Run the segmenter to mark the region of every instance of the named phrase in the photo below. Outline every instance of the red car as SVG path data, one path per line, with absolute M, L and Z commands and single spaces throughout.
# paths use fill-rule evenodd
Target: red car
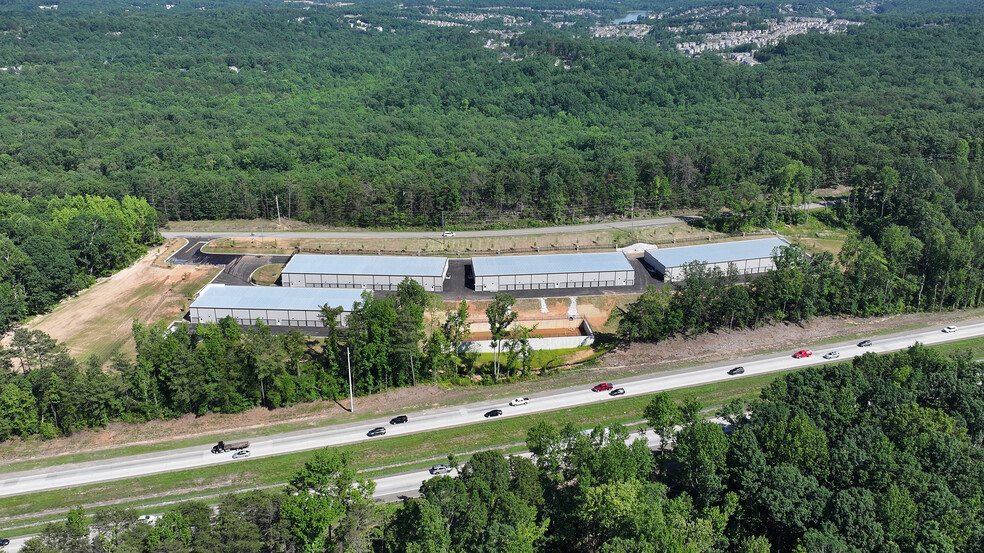
M 793 354 L 793 357 L 798 359 L 812 356 L 812 352 L 807 350 L 801 350 Z
M 611 390 L 614 386 L 610 383 L 600 383 L 592 388 L 592 391 L 597 392 Z

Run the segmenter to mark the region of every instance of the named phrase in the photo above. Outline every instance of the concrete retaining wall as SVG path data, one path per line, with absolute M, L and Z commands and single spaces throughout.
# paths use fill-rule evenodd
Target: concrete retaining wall
M 581 335 L 574 336 L 531 338 L 530 344 L 534 351 L 573 348 L 592 345 L 595 338 L 588 322 L 583 319 L 575 319 L 571 321 L 520 321 L 519 324 L 539 324 L 538 329 L 543 328 L 547 325 L 551 328 L 579 328 Z M 471 352 L 480 353 L 494 353 L 491 340 L 475 340 L 458 343 L 457 349 L 459 353 Z M 471 330 L 488 332 L 488 323 L 476 323 Z M 503 343 L 501 352 L 506 350 L 506 345 Z

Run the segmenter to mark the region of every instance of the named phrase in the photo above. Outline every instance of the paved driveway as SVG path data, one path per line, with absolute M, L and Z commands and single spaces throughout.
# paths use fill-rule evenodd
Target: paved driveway
M 175 264 L 195 264 L 221 266 L 225 268 L 213 282 L 230 285 L 247 286 L 251 285 L 250 277 L 255 270 L 265 265 L 272 264 L 285 264 L 291 257 L 286 255 L 250 255 L 211 253 L 202 252 L 201 248 L 213 237 L 188 237 L 188 244 L 172 256 L 168 261 Z

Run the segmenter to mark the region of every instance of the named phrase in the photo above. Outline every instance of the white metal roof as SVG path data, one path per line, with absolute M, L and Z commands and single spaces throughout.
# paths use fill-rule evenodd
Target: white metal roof
M 409 276 L 424 276 L 441 277 L 445 276 L 447 257 L 382 256 L 372 255 L 297 254 L 292 257 L 281 273 L 288 274 L 329 274 L 352 275 Z
M 604 253 L 585 253 L 482 257 L 471 258 L 475 277 L 531 274 L 545 274 L 612 271 L 634 271 L 624 254 L 616 252 L 606 252 Z
M 355 289 L 313 288 L 258 286 L 228 286 L 220 284 L 210 284 L 205 287 L 191 305 L 192 308 L 249 309 L 288 310 L 305 310 L 310 311 L 319 310 L 324 304 L 333 307 L 341 307 L 346 311 L 351 311 L 355 302 L 361 301 L 362 290 Z
M 646 253 L 656 259 L 665 267 L 678 267 L 694 261 L 698 261 L 706 263 L 720 263 L 733 262 L 748 259 L 771 258 L 776 247 L 780 248 L 788 246 L 788 242 L 779 238 L 760 239 L 689 246 L 647 250 Z

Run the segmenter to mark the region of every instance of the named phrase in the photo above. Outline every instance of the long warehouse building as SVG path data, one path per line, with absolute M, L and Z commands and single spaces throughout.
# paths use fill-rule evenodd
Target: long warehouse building
M 343 309 L 337 320 L 344 326 L 354 304 L 361 300 L 361 290 L 343 290 L 290 288 L 263 286 L 227 286 L 220 284 L 208 284 L 191 304 L 189 316 L 191 324 L 217 322 L 228 316 L 233 317 L 240 326 L 253 326 L 258 319 L 271 326 L 308 327 L 324 327 L 320 312 L 322 306 L 339 307 Z
M 288 287 L 321 288 L 348 288 L 378 290 L 396 290 L 399 283 L 408 277 L 422 285 L 427 291 L 440 292 L 444 290 L 444 283 L 448 273 L 448 259 L 443 257 L 380 256 L 374 255 L 333 255 L 299 254 L 293 256 L 282 271 L 281 280 L 283 286 Z
M 708 268 L 717 267 L 726 272 L 732 263 L 741 275 L 754 275 L 763 273 L 775 268 L 773 257 L 775 250 L 789 246 L 788 242 L 779 238 L 761 239 L 659 249 L 647 250 L 644 255 L 644 261 L 656 271 L 662 274 L 665 282 L 680 281 L 684 279 L 683 266 L 695 261 L 704 262 Z
M 471 258 L 474 274 L 475 290 L 493 292 L 512 290 L 523 290 L 627 286 L 635 285 L 635 270 L 623 253 L 615 252 L 591 253 L 481 257 Z

